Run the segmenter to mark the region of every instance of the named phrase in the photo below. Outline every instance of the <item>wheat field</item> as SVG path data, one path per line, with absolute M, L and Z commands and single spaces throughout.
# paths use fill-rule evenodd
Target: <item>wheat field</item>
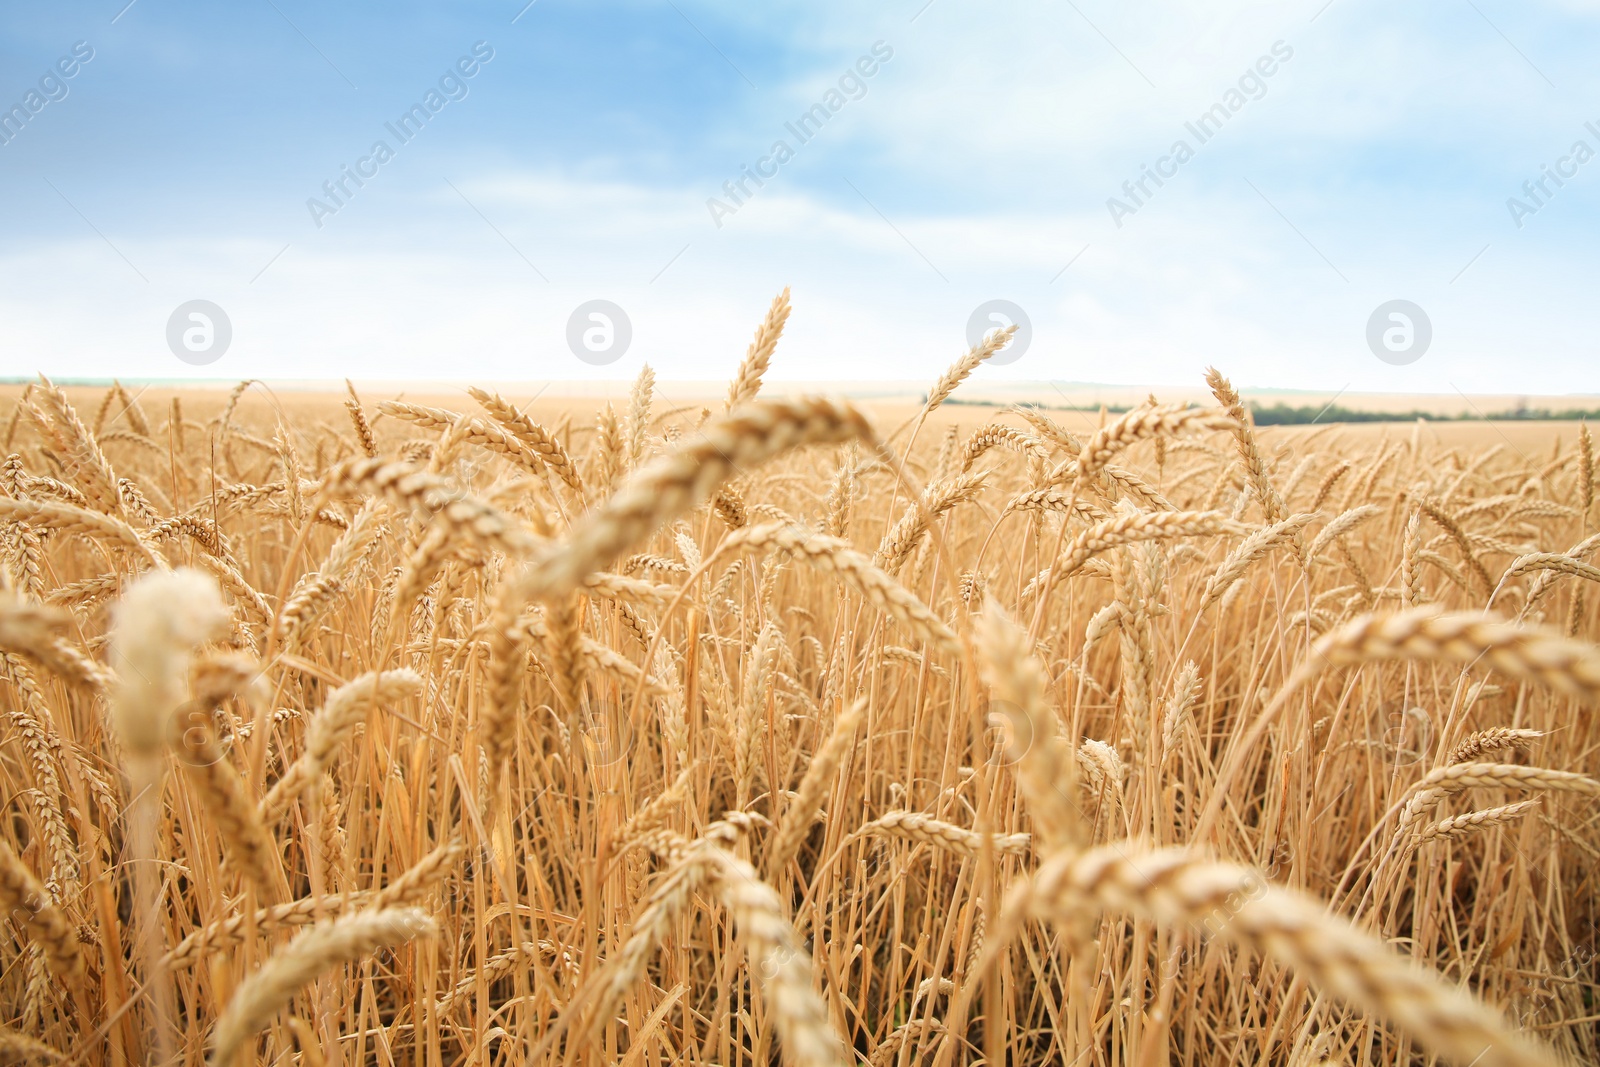
M 252 382 L 212 398 L 30 385 L 7 404 L 0 484 L 0 775 L 7 811 L 0 837 L 0 1062 L 87 1065 L 795 1064 L 1556 1064 L 1598 1061 L 1596 697 L 1594 456 L 1587 430 L 1529 445 L 1338 427 L 1260 435 L 1227 378 L 1209 371 L 1212 405 L 1150 404 L 1069 430 L 1041 410 L 939 407 L 1009 336 L 998 332 L 958 361 L 907 418 L 882 421 L 843 401 L 761 396 L 789 310 L 786 293 L 769 309 L 722 401 L 669 406 L 644 370 L 626 403 L 538 422 L 515 399 L 471 389 L 454 409 L 361 396 L 288 408 Z

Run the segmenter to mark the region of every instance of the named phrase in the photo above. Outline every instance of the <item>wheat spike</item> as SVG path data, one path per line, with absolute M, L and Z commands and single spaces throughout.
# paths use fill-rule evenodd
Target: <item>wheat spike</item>
M 280 776 L 259 804 L 262 818 L 267 825 L 276 823 L 293 800 L 302 792 L 318 781 L 347 737 L 364 721 L 370 708 L 398 702 L 422 690 L 423 680 L 414 671 L 402 669 L 383 672 L 368 672 L 335 690 L 320 709 L 311 717 L 306 729 L 305 751 Z
M 728 411 L 755 398 L 791 311 L 790 291 L 787 287 L 773 299 L 762 325 L 756 331 L 746 355 L 730 385 L 725 407 Z
M 62 979 L 73 979 L 81 976 L 83 968 L 75 933 L 65 916 L 51 900 L 45 889 L 5 842 L 0 840 L 0 904 L 12 918 L 20 920 L 41 947 L 52 972 Z
M 1540 682 L 1567 694 L 1592 699 L 1600 695 L 1600 648 L 1544 630 L 1517 626 L 1479 613 L 1440 613 L 1437 609 L 1425 607 L 1386 616 L 1363 616 L 1320 638 L 1315 647 L 1315 658 L 1331 665 L 1349 665 L 1389 659 L 1442 660 L 1467 665 L 1481 661 L 1513 677 Z
M 432 937 L 438 933 L 437 924 L 418 908 L 388 908 L 349 915 L 304 932 L 271 957 L 236 989 L 213 1034 L 212 1064 L 216 1067 L 229 1067 L 257 1032 L 266 1026 L 303 986 L 334 967 L 366 957 L 379 949 L 396 946 L 419 937 Z
M 933 386 L 923 407 L 923 416 L 936 409 L 984 362 L 1009 344 L 1015 335 L 1017 327 L 1013 325 L 992 331 L 980 342 L 952 365 Z
M 865 701 L 858 701 L 838 716 L 825 743 L 810 762 L 794 799 L 785 810 L 767 854 L 767 869 L 770 877 L 776 877 L 797 854 L 807 835 L 839 768 L 848 757 L 865 716 L 867 705 Z
M 1377 939 L 1327 912 L 1321 903 L 1268 884 L 1259 873 L 1244 868 L 1197 859 L 1180 850 L 1135 851 L 1124 845 L 1051 856 L 1013 899 L 1028 913 L 1076 924 L 1087 911 L 1103 909 L 1176 926 L 1194 925 L 1211 935 L 1252 947 L 1296 969 L 1319 987 L 1390 1020 L 1434 1052 L 1458 1063 L 1505 1067 L 1556 1067 L 1553 1054 L 1522 1039 L 1497 1013 L 1460 990 L 1402 958 Z
M 1419 843 L 1434 840 L 1461 840 L 1479 832 L 1498 826 L 1507 825 L 1518 820 L 1529 810 L 1539 805 L 1539 800 L 1529 800 L 1472 812 L 1444 819 L 1419 831 L 1418 836 Z
M 932 846 L 967 856 L 977 856 L 984 846 L 984 835 L 923 814 L 904 811 L 891 811 L 864 825 L 860 832 L 903 839 Z M 1025 833 L 990 835 L 990 844 L 997 854 L 1019 856 L 1027 854 L 1031 845 L 1031 836 Z

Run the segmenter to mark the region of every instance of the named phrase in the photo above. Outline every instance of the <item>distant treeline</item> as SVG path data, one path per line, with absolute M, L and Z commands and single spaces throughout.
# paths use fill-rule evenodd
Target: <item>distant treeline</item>
M 1486 420 L 1527 421 L 1555 421 L 1600 420 L 1600 409 L 1569 408 L 1565 409 L 1534 408 L 1520 405 L 1512 409 L 1492 413 L 1464 412 L 1452 415 L 1413 409 L 1405 412 L 1370 411 L 1332 404 L 1326 405 L 1291 406 L 1280 402 L 1269 406 L 1251 401 L 1249 405 L 1256 425 L 1300 425 L 1314 423 L 1412 422 L 1418 420 L 1441 422 Z M 1026 405 L 1046 410 L 1097 413 L 1102 409 L 1100 405 L 1036 404 Z M 992 401 L 952 398 L 943 401 L 947 405 L 993 406 Z M 1132 409 L 1126 405 L 1106 405 L 1104 409 L 1108 414 L 1122 414 Z
M 1317 422 L 1410 422 L 1418 420 L 1443 422 L 1483 420 L 1534 421 L 1600 419 L 1600 409 L 1586 409 L 1574 408 L 1558 410 L 1520 406 L 1511 410 L 1489 413 L 1470 412 L 1451 415 L 1415 410 L 1407 412 L 1384 412 L 1353 409 L 1337 405 L 1315 406 L 1291 406 L 1280 403 L 1269 406 L 1250 403 L 1256 425 L 1293 425 Z

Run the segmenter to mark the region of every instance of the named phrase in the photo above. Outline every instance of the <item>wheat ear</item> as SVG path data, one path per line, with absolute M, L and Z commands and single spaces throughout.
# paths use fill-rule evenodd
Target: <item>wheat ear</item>
M 889 574 L 895 574 L 919 545 L 928 531 L 928 521 L 944 514 L 960 504 L 975 499 L 986 486 L 986 475 L 963 473 L 949 479 L 935 482 L 925 489 L 921 502 L 911 505 L 891 530 L 884 536 L 872 562 Z
M 1538 806 L 1540 801 L 1536 799 L 1471 812 L 1441 820 L 1419 831 L 1417 837 L 1419 843 L 1434 840 L 1460 840 L 1482 831 L 1514 822 L 1529 810 Z
M 74 474 L 79 485 L 93 508 L 107 515 L 121 517 L 125 512 L 117 489 L 118 479 L 90 431 L 84 425 L 63 392 L 41 374 L 39 384 L 40 402 L 51 417 L 55 431 L 65 448 L 65 454 L 59 457 Z M 149 436 L 147 427 L 140 434 Z
M 1412 497 L 1418 508 L 1438 525 L 1456 544 L 1468 566 L 1468 574 L 1472 577 L 1476 593 L 1486 599 L 1492 598 L 1494 583 L 1476 554 L 1470 540 L 1455 518 L 1445 511 L 1442 505 L 1424 493 L 1413 493 Z
M 772 301 L 763 323 L 759 326 L 747 350 L 747 354 L 730 384 L 726 407 L 729 411 L 738 406 L 753 400 L 759 391 L 763 377 L 769 367 L 771 358 L 791 312 L 790 291 L 787 287 Z
M 940 649 L 953 655 L 959 655 L 961 646 L 953 630 L 913 593 L 873 564 L 865 555 L 850 547 L 847 542 L 786 522 L 770 522 L 744 527 L 729 534 L 719 547 L 719 552 L 774 547 L 793 554 L 816 568 L 837 574 L 856 588 L 870 603 L 907 626 Z
M 260 804 L 261 817 L 269 825 L 276 823 L 293 800 L 303 791 L 319 781 L 346 738 L 365 720 L 369 708 L 402 700 L 422 690 L 422 678 L 408 668 L 381 672 L 368 672 L 333 691 L 324 704 L 311 718 L 306 730 L 305 750 L 278 778 Z
M 1180 735 L 1190 720 L 1190 716 L 1200 696 L 1202 685 L 1198 667 L 1192 660 L 1184 665 L 1175 681 L 1163 720 L 1162 737 L 1162 757 L 1164 762 L 1175 755 Z
M 238 986 L 217 1024 L 213 1038 L 212 1067 L 230 1067 L 240 1050 L 283 1009 L 300 989 L 328 969 L 363 958 L 380 949 L 439 933 L 437 924 L 418 908 L 390 908 L 351 914 L 300 934 Z
M 1468 665 L 1481 661 L 1512 677 L 1540 682 L 1569 695 L 1591 699 L 1600 697 L 1600 648 L 1541 628 L 1520 627 L 1480 613 L 1439 613 L 1437 609 L 1425 607 L 1390 615 L 1361 617 L 1318 639 L 1312 659 L 1337 666 L 1392 659 L 1439 660 Z
M 1247 537 L 1232 551 L 1219 569 L 1208 579 L 1203 591 L 1199 611 L 1203 612 L 1223 597 L 1232 586 L 1241 579 L 1251 566 L 1277 546 L 1293 540 L 1299 532 L 1316 517 L 1314 513 L 1299 513 L 1255 531 Z
M 513 520 L 488 504 L 455 490 L 442 477 L 420 470 L 408 463 L 361 457 L 345 461 L 330 469 L 322 480 L 325 492 L 357 491 L 380 496 L 402 513 L 416 513 L 443 523 L 453 534 L 488 548 L 494 548 L 514 557 L 532 555 L 541 543 Z
M 1326 524 L 1313 541 L 1307 552 L 1307 559 L 1314 561 L 1329 544 L 1342 538 L 1357 526 L 1381 513 L 1383 509 L 1376 505 L 1369 504 L 1345 511 Z
M 815 990 L 811 962 L 786 915 L 779 894 L 761 879 L 747 862 L 718 847 L 709 852 L 719 899 L 730 912 L 746 944 L 755 974 L 793 1067 L 844 1067 L 853 1061 L 830 1024 L 826 1005 Z
M 20 520 L 36 528 L 51 529 L 108 541 L 137 555 L 151 567 L 159 570 L 167 568 L 167 561 L 159 551 L 145 540 L 127 523 L 119 518 L 67 503 L 55 501 L 20 500 L 0 496 L 0 519 Z
M 1395 954 L 1386 944 L 1329 912 L 1318 900 L 1272 886 L 1255 870 L 1198 859 L 1178 849 L 1142 852 L 1123 844 L 1050 857 L 1015 897 L 1027 913 L 1075 925 L 1097 910 L 1119 912 L 1174 926 L 1196 926 L 1213 935 L 1256 949 L 1302 973 L 1315 985 L 1388 1020 L 1435 1053 L 1464 1065 L 1483 1067 L 1558 1067 L 1554 1054 L 1519 1037 L 1497 1012 L 1430 972 Z
M 1113 548 L 1144 541 L 1208 536 L 1249 534 L 1251 528 L 1216 512 L 1193 512 L 1164 511 L 1120 514 L 1095 524 L 1078 535 L 1052 566 L 1036 576 L 1024 590 L 1024 598 L 1042 587 L 1051 587 L 1075 573 L 1094 557 Z
M 960 451 L 960 458 L 957 468 L 958 473 L 964 473 L 970 470 L 977 460 L 988 451 L 997 447 L 1025 455 L 1042 462 L 1049 458 L 1049 452 L 1040 440 L 1032 434 L 1018 428 L 996 423 L 981 427 L 971 435 Z
M 1041 838 L 1047 846 L 1084 843 L 1088 835 L 1077 801 L 1078 764 L 1070 742 L 1061 736 L 1045 699 L 1046 677 L 1043 666 L 1030 649 L 1026 634 L 990 599 L 976 628 L 983 678 L 991 688 L 990 718 L 1009 728 L 1006 756 L 1017 765 L 1019 783 Z
M 184 774 L 201 795 L 206 813 L 217 826 L 228 858 L 246 878 L 265 895 L 272 896 L 281 874 L 277 846 L 262 820 L 241 776 L 228 761 L 222 748 L 213 742 L 200 744 L 185 743 L 185 757 L 181 762 Z
M 984 835 L 921 813 L 902 811 L 891 811 L 863 825 L 858 832 L 902 839 L 925 844 L 969 857 L 978 856 L 984 846 Z M 988 835 L 990 844 L 997 854 L 1019 856 L 1026 855 L 1031 846 L 1031 835 L 1024 833 Z
M 35 1038 L 0 1026 L 0 1062 L 10 1067 L 32 1063 L 54 1063 L 64 1058 L 63 1054 Z
M 978 345 L 973 347 L 950 367 L 933 386 L 923 407 L 924 416 L 937 408 L 985 361 L 1009 344 L 1018 329 L 1013 325 L 990 332 Z
M 1208 430 L 1236 430 L 1239 424 L 1231 414 L 1180 404 L 1135 408 L 1097 430 L 1083 445 L 1078 455 L 1077 482 L 1084 487 L 1114 456 L 1139 441 L 1154 438 L 1159 439 Z
M 118 604 L 113 625 L 112 650 L 119 680 L 112 704 L 112 722 L 129 754 L 150 760 L 161 754 L 172 737 L 175 714 L 185 698 L 184 683 L 192 650 L 203 641 L 221 636 L 230 618 L 215 581 L 197 571 L 186 569 L 152 574 L 131 585 Z
M 822 804 L 825 794 L 832 784 L 839 768 L 854 747 L 856 735 L 866 715 L 867 702 L 863 700 L 854 704 L 837 717 L 827 740 L 811 760 L 793 800 L 785 810 L 767 853 L 766 862 L 769 877 L 776 877 L 798 853 Z
M 26 603 L 10 603 L 0 600 L 0 651 L 23 654 L 37 661 L 70 683 L 98 693 L 104 691 L 113 680 L 110 672 L 71 643 L 62 631 L 71 623 L 70 617 L 56 608 Z
M 608 500 L 578 523 L 566 541 L 544 555 L 514 583 L 515 596 L 503 598 L 511 604 L 555 596 L 576 588 L 586 576 L 601 569 L 646 538 L 654 530 L 708 501 L 729 477 L 791 449 L 811 444 L 836 444 L 855 439 L 875 444 L 877 437 L 866 417 L 849 405 L 816 398 L 751 403 L 706 425 L 694 440 L 651 461 L 627 479 Z
M 346 385 L 349 396 L 345 402 L 345 406 L 350 416 L 358 442 L 364 454 L 369 457 L 376 457 L 378 453 L 376 441 L 358 395 L 352 383 L 346 378 Z
M 533 421 L 498 395 L 481 389 L 469 388 L 469 393 L 502 426 L 542 460 L 546 467 L 581 500 L 584 494 L 583 482 L 570 456 L 559 440 L 547 429 Z
M 1269 524 L 1282 521 L 1285 511 L 1282 500 L 1271 484 L 1254 432 L 1254 425 L 1249 413 L 1230 381 L 1216 367 L 1208 367 L 1206 373 L 1206 380 L 1218 402 L 1235 422 L 1233 432 L 1249 483 Z
M 0 840 L 0 904 L 10 916 L 20 919 L 43 950 L 45 958 L 52 972 L 62 979 L 76 978 L 82 974 L 83 966 L 74 929 L 63 912 L 51 900 L 49 894 L 6 842 Z
M 1487 753 L 1510 749 L 1519 750 L 1531 747 L 1536 741 L 1544 736 L 1543 732 L 1530 729 L 1495 727 L 1469 734 L 1451 750 L 1445 762 L 1452 764 L 1472 762 Z

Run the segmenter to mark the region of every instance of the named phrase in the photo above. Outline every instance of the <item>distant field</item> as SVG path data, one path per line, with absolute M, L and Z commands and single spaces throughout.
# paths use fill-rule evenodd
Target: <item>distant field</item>
M 1449 447 L 1502 445 L 1521 450 L 1550 449 L 1556 441 L 1574 441 L 1580 425 L 1576 420 L 1430 420 L 1418 430 L 1415 420 L 1339 424 L 1336 438 L 1363 442 L 1410 439 L 1412 432 L 1421 432 L 1425 441 Z M 342 389 L 275 388 L 269 383 L 252 388 L 239 403 L 254 417 L 279 409 L 295 419 L 342 420 L 347 396 Z M 626 403 L 628 389 L 621 387 L 584 395 L 568 382 L 557 396 L 548 388 L 535 398 L 532 390 L 506 386 L 498 390 L 533 416 L 546 421 L 590 419 L 608 403 L 616 407 Z M 1061 409 L 1068 400 L 1054 393 L 1055 406 L 1043 398 L 942 405 L 929 419 L 930 426 L 976 426 L 990 421 L 1012 403 L 1039 403 L 1052 418 L 1073 432 L 1091 432 L 1101 422 L 1097 411 Z M 176 395 L 187 412 L 204 419 L 214 416 L 225 405 L 229 387 L 177 388 L 158 386 L 130 389 L 143 406 L 166 407 Z M 921 410 L 920 397 L 912 396 L 876 397 L 872 386 L 834 384 L 887 429 L 897 426 Z M 726 391 L 701 383 L 666 383 L 657 383 L 656 396 L 661 409 L 718 410 Z M 1339 403 L 1369 411 L 1412 410 L 1437 402 L 1442 412 L 1460 409 L 1460 398 L 1368 395 L 1355 400 L 1343 396 Z M 385 395 L 466 413 L 476 406 L 464 389 L 432 385 Z M 1510 410 L 1519 399 L 1554 409 L 1600 403 L 1596 397 L 1472 397 L 1472 402 L 1483 410 Z M 1262 439 L 1296 440 L 1312 433 L 1325 438 L 1332 422 L 1310 425 L 1261 427 Z M 1214 403 L 1202 389 L 1162 391 L 1156 395 L 1164 402 Z M 96 405 L 106 390 L 98 386 L 74 386 L 64 390 L 79 405 Z M 1143 403 L 1146 392 L 1119 391 L 1103 397 L 1109 405 Z M 0 403 L 18 397 L 25 386 L 0 383 Z M 1073 404 L 1086 403 L 1084 395 L 1067 394 Z M 798 390 L 778 387 L 774 395 L 791 395 Z M 1308 403 L 1303 398 L 1291 397 L 1288 403 Z M 1265 394 L 1278 403 L 1283 394 Z M 829 382 L 814 387 L 825 391 Z

